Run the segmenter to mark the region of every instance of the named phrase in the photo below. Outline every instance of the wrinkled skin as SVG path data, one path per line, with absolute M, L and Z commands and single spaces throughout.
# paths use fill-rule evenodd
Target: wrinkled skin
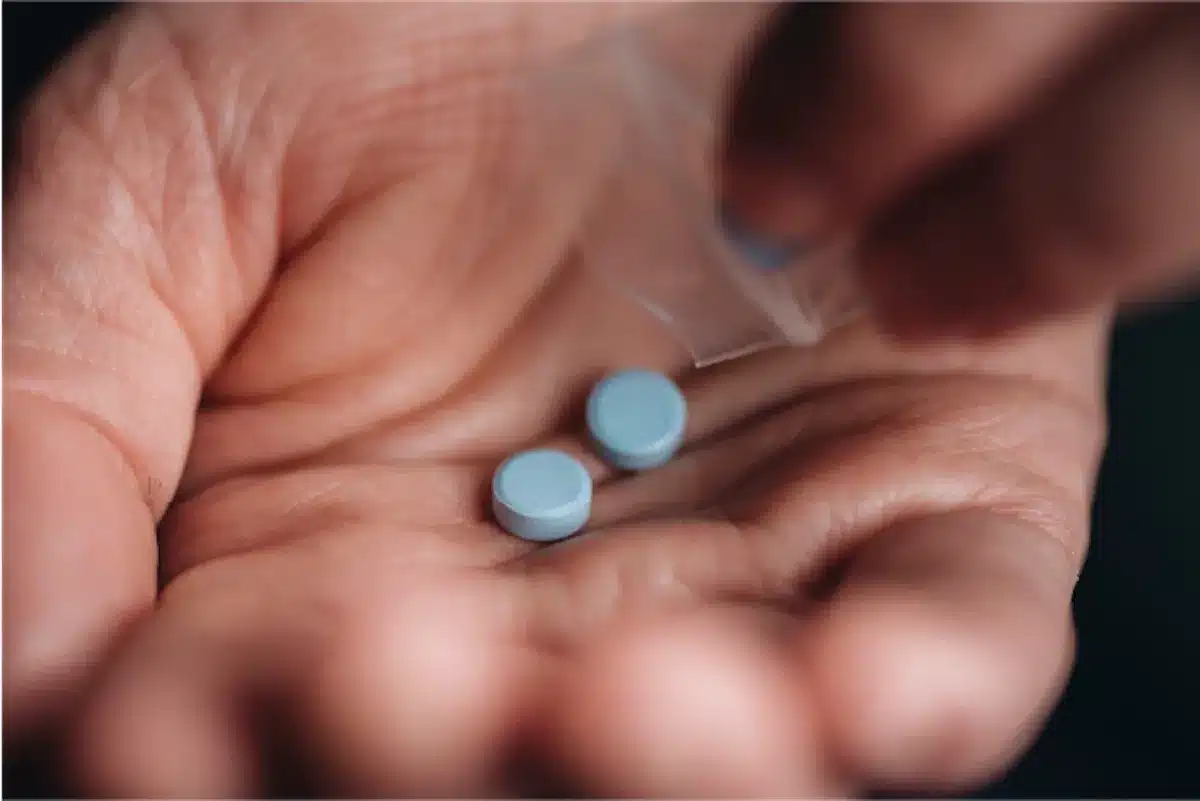
M 7 735 L 51 719 L 71 720 L 70 771 L 82 791 L 142 796 L 260 793 L 271 774 L 268 746 L 289 748 L 318 786 L 339 793 L 483 794 L 522 791 L 513 775 L 553 776 L 570 788 L 647 796 L 857 793 L 872 787 L 956 788 L 984 780 L 1019 754 L 1052 704 L 1071 664 L 1070 596 L 1086 547 L 1090 491 L 1102 440 L 1103 318 L 1062 321 L 994 345 L 898 347 L 862 323 L 807 351 L 773 351 L 698 373 L 655 320 L 597 284 L 573 259 L 582 204 L 597 175 L 563 175 L 556 196 L 503 225 L 506 171 L 476 169 L 491 142 L 504 139 L 489 106 L 505 77 L 634 12 L 616 7 L 448 6 L 162 6 L 133 9 L 91 39 L 54 75 L 31 109 L 5 221 L 4 699 Z M 677 373 L 691 405 L 687 447 L 669 467 L 637 478 L 615 477 L 586 453 L 578 417 L 581 396 L 604 371 L 637 363 Z M 485 514 L 489 472 L 512 450 L 548 441 L 582 454 L 596 477 L 595 533 L 540 550 L 501 533 Z

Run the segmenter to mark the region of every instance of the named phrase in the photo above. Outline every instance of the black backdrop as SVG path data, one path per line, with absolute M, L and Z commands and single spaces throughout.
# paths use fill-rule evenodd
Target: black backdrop
M 1192 460 L 1200 456 L 1200 301 L 1143 314 L 1120 325 L 1114 340 L 1109 398 L 1112 433 L 1096 505 L 1093 547 L 1076 595 L 1079 647 L 1077 667 L 1062 702 L 1032 752 L 1007 777 L 981 794 L 985 797 L 1200 797 L 1200 604 L 1200 467 Z M 112 11 L 107 4 L 4 3 L 4 151 L 7 165 L 12 134 L 23 100 L 70 44 Z M 5 759 L 6 798 L 46 789 L 41 781 L 30 785 L 28 773 Z

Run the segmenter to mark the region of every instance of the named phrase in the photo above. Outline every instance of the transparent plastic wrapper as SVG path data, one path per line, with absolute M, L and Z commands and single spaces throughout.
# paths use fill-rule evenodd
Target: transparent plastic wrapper
M 585 173 L 596 178 L 579 243 L 584 264 L 657 316 L 688 349 L 698 367 L 777 345 L 810 345 L 858 314 L 861 306 L 847 258 L 852 248 L 842 242 L 770 270 L 747 261 L 727 239 L 718 220 L 714 158 L 725 95 L 741 55 L 763 18 L 763 5 L 696 5 L 669 7 L 581 44 L 540 69 L 522 88 L 525 100 L 538 106 L 523 142 L 547 190 L 563 176 Z

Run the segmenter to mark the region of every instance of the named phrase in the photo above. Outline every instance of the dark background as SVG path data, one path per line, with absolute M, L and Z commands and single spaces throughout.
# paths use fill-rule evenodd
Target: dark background
M 1200 469 L 1194 460 L 1200 455 L 1200 301 L 1140 314 L 1119 326 L 1114 340 L 1109 398 L 1112 432 L 1096 504 L 1093 546 L 1074 600 L 1080 637 L 1077 665 L 1068 690 L 1039 742 L 1009 776 L 984 792 L 983 797 L 1200 797 L 1200 571 Z M 3 82 L 5 163 L 10 158 L 13 128 L 26 97 L 75 39 L 112 12 L 108 4 L 4 3 Z M 37 791 L 5 764 L 6 797 Z

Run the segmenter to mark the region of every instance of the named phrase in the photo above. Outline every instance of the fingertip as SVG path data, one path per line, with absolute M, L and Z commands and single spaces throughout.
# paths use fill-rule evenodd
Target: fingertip
M 718 211 L 718 224 L 726 242 L 741 259 L 755 268 L 769 272 L 781 269 L 803 254 L 807 249 L 802 241 L 783 238 L 761 232 L 754 226 L 745 222 L 740 214 L 727 203 L 721 205 Z
M 126 656 L 101 683 L 73 725 L 67 748 L 67 770 L 75 790 L 98 797 L 155 798 L 201 797 L 206 798 L 248 797 L 254 794 L 262 778 L 252 734 L 232 695 L 210 671 L 214 664 L 201 658 L 193 660 L 156 656 L 143 652 Z
M 832 222 L 824 189 L 817 179 L 792 154 L 768 151 L 733 154 L 727 157 L 722 169 L 717 212 L 718 222 L 727 242 L 750 263 L 768 269 L 778 269 L 809 250 L 816 244 L 829 236 Z
M 805 248 L 824 238 L 832 224 L 832 201 L 825 185 L 819 141 L 821 111 L 827 104 L 828 81 L 823 79 L 821 64 L 828 57 L 833 38 L 831 24 L 837 13 L 833 7 L 820 4 L 786 4 L 765 17 L 758 37 L 752 41 L 741 69 L 735 75 L 730 88 L 720 153 L 719 194 L 724 207 L 740 222 L 738 228 L 754 242 Z
M 871 785 L 903 790 L 955 791 L 980 785 L 1005 768 L 1037 733 L 1070 668 L 1071 656 L 1069 619 L 1041 645 L 1048 650 L 1035 656 L 1015 647 L 1011 636 L 938 604 L 893 593 L 863 594 L 855 598 L 842 598 L 817 625 L 805 646 L 832 743 L 845 764 Z
M 578 662 L 565 685 L 554 727 L 554 743 L 567 768 L 589 791 L 629 797 L 719 797 L 810 796 L 829 792 L 817 737 L 805 698 L 761 638 L 749 634 L 743 621 L 725 621 L 685 616 L 626 626 Z
M 322 774 L 338 790 L 373 795 L 466 796 L 494 788 L 536 694 L 537 663 L 532 655 L 453 604 L 440 604 L 432 593 L 426 598 L 381 608 L 336 638 L 305 699 L 315 752 L 323 757 Z

